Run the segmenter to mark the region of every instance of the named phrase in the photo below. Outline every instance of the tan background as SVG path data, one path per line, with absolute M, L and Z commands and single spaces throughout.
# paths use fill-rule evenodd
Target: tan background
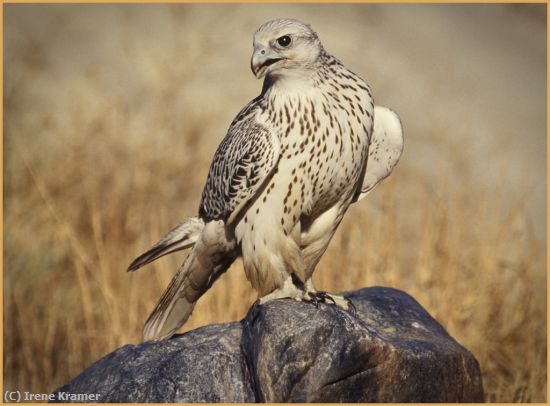
M 375 285 L 398 287 L 415 296 L 481 362 L 488 401 L 546 401 L 546 5 L 274 5 L 5 5 L 4 141 L 5 241 L 4 284 L 4 389 L 51 391 L 104 354 L 127 342 L 138 342 L 142 324 L 183 256 L 179 254 L 132 275 L 123 273 L 126 265 L 178 221 L 195 214 L 212 154 L 235 114 L 262 87 L 249 70 L 252 34 L 261 23 L 276 17 L 293 17 L 308 22 L 316 29 L 326 48 L 372 85 L 376 102 L 399 112 L 407 135 L 404 155 L 394 174 L 366 200 L 351 209 L 316 272 L 317 284 L 333 292 Z M 202 300 L 185 328 L 241 319 L 255 296 L 237 263 Z

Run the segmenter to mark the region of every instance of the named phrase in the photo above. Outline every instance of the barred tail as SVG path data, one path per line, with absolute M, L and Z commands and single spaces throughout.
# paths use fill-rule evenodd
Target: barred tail
M 143 334 L 143 341 L 159 341 L 171 337 L 179 327 L 183 325 L 191 314 L 198 298 L 191 295 L 187 296 L 186 292 L 192 293 L 189 278 L 189 273 L 201 273 L 200 270 L 194 270 L 193 267 L 201 266 L 196 259 L 194 249 L 188 256 L 185 261 L 176 274 L 163 294 L 156 307 L 144 325 Z
M 197 217 L 191 217 L 185 222 L 179 225 L 166 234 L 161 240 L 150 249 L 135 259 L 129 266 L 127 271 L 132 272 L 149 263 L 163 256 L 176 251 L 185 249 L 194 245 L 204 226 L 203 220 Z
M 225 239 L 225 229 L 215 222 L 209 222 L 197 238 L 194 247 L 166 289 L 156 307 L 146 322 L 143 331 L 143 341 L 160 341 L 171 337 L 189 318 L 197 301 L 228 268 L 237 256 L 234 243 Z

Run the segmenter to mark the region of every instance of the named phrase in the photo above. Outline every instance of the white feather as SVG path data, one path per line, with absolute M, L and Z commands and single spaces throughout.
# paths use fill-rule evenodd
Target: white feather
M 389 176 L 400 158 L 403 150 L 403 129 L 399 118 L 396 113 L 388 108 L 380 106 L 375 106 L 374 113 L 374 128 L 369 150 L 367 165 L 361 188 L 361 192 L 355 201 L 358 201 L 365 197 L 372 190 L 384 179 Z

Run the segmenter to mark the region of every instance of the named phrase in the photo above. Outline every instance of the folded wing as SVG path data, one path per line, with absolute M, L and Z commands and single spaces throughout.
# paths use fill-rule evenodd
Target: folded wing
M 360 192 L 354 201 L 359 201 L 371 191 L 384 179 L 390 175 L 401 156 L 403 149 L 403 129 L 399 118 L 396 113 L 385 107 L 375 106 L 374 115 L 374 127 L 369 150 L 367 164 Z
M 229 267 L 238 255 L 238 247 L 231 233 L 227 233 L 227 228 L 246 208 L 269 180 L 277 165 L 279 158 L 279 138 L 258 121 L 253 106 L 248 105 L 238 116 L 230 127 L 228 133 L 216 151 L 203 193 L 199 211 L 199 218 L 194 218 L 189 225 L 176 228 L 152 249 L 136 259 L 129 268 L 132 270 L 161 256 L 193 244 L 193 249 L 168 286 L 156 307 L 145 324 L 143 332 L 143 341 L 155 341 L 170 337 L 186 322 L 198 300 Z

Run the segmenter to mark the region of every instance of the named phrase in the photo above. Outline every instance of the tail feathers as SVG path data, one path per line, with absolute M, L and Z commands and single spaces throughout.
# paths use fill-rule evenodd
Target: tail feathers
M 150 249 L 135 259 L 129 266 L 127 271 L 132 272 L 149 263 L 165 255 L 188 248 L 194 245 L 204 226 L 203 220 L 197 217 L 191 217 L 185 222 L 179 225 L 166 234 L 161 240 Z
M 156 307 L 146 322 L 143 331 L 143 341 L 159 341 L 171 337 L 189 318 L 197 301 L 228 268 L 237 256 L 234 242 L 226 240 L 223 226 L 210 221 L 196 239 L 195 245 L 183 264 L 178 271 L 163 294 Z
M 189 287 L 189 282 L 188 275 L 192 267 L 199 265 L 193 250 L 188 256 L 186 260 L 168 286 L 156 307 L 144 325 L 143 334 L 143 341 L 160 341 L 170 337 L 187 321 L 193 310 L 196 302 L 196 298 L 187 299 L 185 292 Z

